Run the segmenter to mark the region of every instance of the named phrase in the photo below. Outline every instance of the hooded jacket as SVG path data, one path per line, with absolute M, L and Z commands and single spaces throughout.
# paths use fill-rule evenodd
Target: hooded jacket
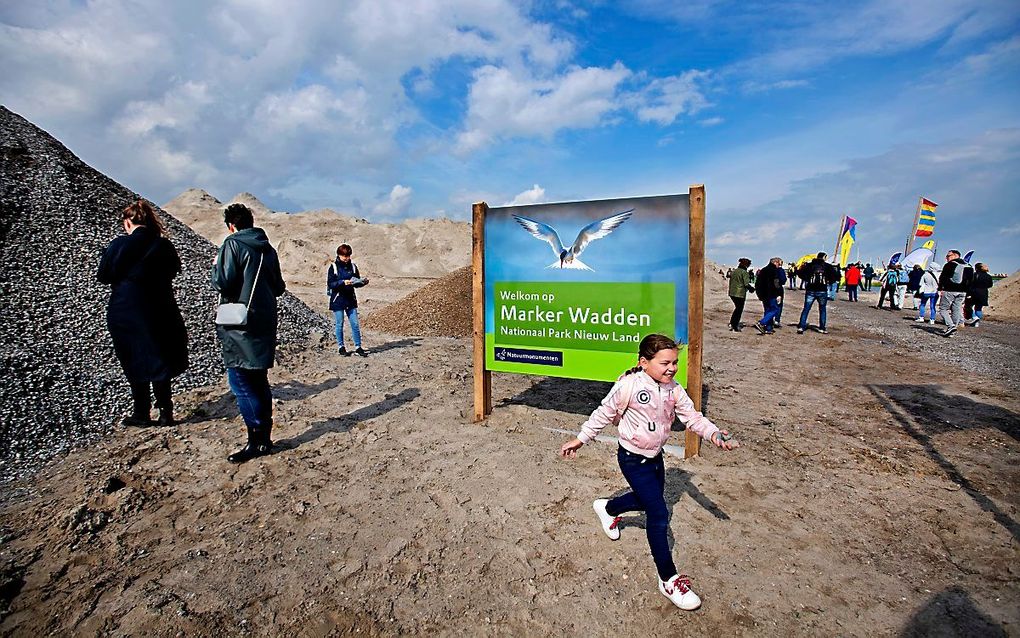
M 331 311 L 336 312 L 358 307 L 355 289 L 365 285 L 359 281 L 362 277 L 357 266 L 352 260 L 344 261 L 337 257 L 327 270 L 327 287 L 330 291 L 330 302 L 329 307 Z M 355 280 L 351 285 L 344 284 L 349 280 Z
M 678 418 L 689 428 L 705 440 L 709 440 L 720 429 L 695 408 L 692 401 L 681 386 L 674 381 L 659 384 L 642 370 L 620 378 L 599 406 L 582 426 L 577 438 L 586 444 L 592 440 L 607 426 L 614 422 L 619 412 L 618 398 L 623 384 L 632 384 L 629 402 L 618 425 L 619 445 L 628 451 L 650 458 L 657 456 L 669 437 L 674 418 Z
M 228 236 L 220 247 L 217 261 L 212 270 L 211 283 L 220 293 L 222 303 L 248 303 L 251 297 L 247 325 L 238 327 L 216 326 L 218 336 L 221 342 L 224 364 L 227 368 L 264 369 L 273 368 L 277 335 L 277 298 L 287 289 L 281 273 L 277 252 L 272 247 L 264 230 L 260 228 L 240 229 Z
M 938 293 L 938 279 L 933 268 L 929 268 L 928 270 L 924 271 L 918 285 L 919 286 L 918 291 L 923 295 L 934 295 Z

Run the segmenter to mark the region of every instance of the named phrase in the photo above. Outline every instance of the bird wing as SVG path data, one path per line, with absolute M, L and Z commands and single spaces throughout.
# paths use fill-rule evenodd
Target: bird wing
M 564 249 L 562 243 L 555 230 L 549 225 L 518 215 L 513 215 L 513 219 L 532 235 L 538 239 L 547 242 L 551 247 L 555 255 L 559 258 Z
M 576 256 L 580 255 L 587 245 L 592 241 L 605 237 L 632 216 L 634 209 L 633 208 L 612 215 L 604 219 L 592 223 L 584 227 L 579 233 L 572 247 L 572 253 Z

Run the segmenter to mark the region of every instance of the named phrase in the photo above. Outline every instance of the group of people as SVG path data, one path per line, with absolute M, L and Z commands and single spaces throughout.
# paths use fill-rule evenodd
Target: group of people
M 908 272 L 899 264 L 891 265 L 880 279 L 882 286 L 877 308 L 883 308 L 885 299 L 889 299 L 889 310 L 901 310 L 908 295 L 913 302 L 912 309 L 917 311 L 916 323 L 925 322 L 925 307 L 929 309 L 927 322 L 933 325 L 936 323 L 936 306 L 938 315 L 946 326 L 941 335 L 950 337 L 963 325 L 978 327 L 984 315 L 984 308 L 988 305 L 989 291 L 994 282 L 987 265 L 979 262 L 973 266 L 963 260 L 958 250 L 948 250 L 945 257 L 945 264 L 941 269 L 933 263 L 926 269 L 915 263 Z
M 784 286 L 792 279 L 781 258 L 773 257 L 766 266 L 754 273 L 749 270 L 751 259 L 740 258 L 737 268 L 730 271 L 728 293 L 734 305 L 729 324 L 730 331 L 740 332 L 743 325 L 740 321 L 748 292 L 754 292 L 763 305 L 763 317 L 753 325 L 760 334 L 767 335 L 782 327 L 781 319 L 784 302 Z M 825 335 L 827 318 L 826 307 L 832 284 L 840 281 L 840 273 L 837 267 L 825 261 L 826 253 L 820 252 L 812 261 L 804 263 L 799 269 L 793 269 L 794 276 L 800 279 L 805 290 L 805 300 L 798 324 L 797 333 L 802 335 L 807 329 L 811 309 L 816 302 L 819 307 L 819 323 L 817 331 Z
M 181 271 L 181 261 L 158 215 L 149 203 L 140 199 L 121 211 L 123 234 L 112 241 L 99 261 L 98 280 L 112 286 L 106 318 L 116 354 L 131 388 L 132 412 L 122 421 L 125 426 L 174 425 L 171 380 L 188 369 L 188 333 L 173 291 L 172 281 Z M 213 262 L 210 280 L 222 303 L 244 305 L 244 319 L 228 323 L 217 322 L 216 329 L 228 382 L 247 430 L 246 446 L 226 458 L 238 464 L 272 451 L 272 394 L 267 371 L 274 366 L 278 326 L 277 299 L 287 290 L 277 254 L 263 229 L 255 227 L 251 209 L 237 202 L 226 207 L 222 217 L 229 232 Z M 343 337 L 344 316 L 349 321 L 357 355 L 368 356 L 362 347 L 355 289 L 368 283 L 351 260 L 352 250 L 348 244 L 342 244 L 327 272 L 327 286 L 330 293 L 330 309 L 334 312 L 339 352 L 346 355 Z M 151 419 L 153 395 L 158 409 L 158 419 Z
M 818 333 L 826 334 L 826 303 L 835 299 L 840 283 L 844 284 L 848 301 L 857 303 L 859 288 L 870 289 L 876 273 L 871 264 L 851 263 L 844 269 L 825 261 L 826 254 L 820 251 L 815 258 L 797 268 L 792 265 L 785 268 L 782 259 L 775 257 L 764 267 L 756 272 L 750 271 L 751 259 L 741 257 L 737 267 L 729 272 L 729 295 L 734 305 L 729 324 L 730 331 L 742 331 L 741 319 L 748 292 L 754 292 L 763 304 L 763 317 L 753 325 L 762 334 L 772 334 L 781 326 L 785 284 L 795 290 L 795 280 L 799 279 L 801 288 L 805 290 L 805 300 L 797 331 L 800 335 L 806 330 L 811 307 L 817 302 L 819 309 Z M 932 263 L 926 270 L 916 263 L 908 273 L 898 264 L 890 266 L 878 279 L 881 288 L 877 307 L 881 309 L 888 297 L 890 309 L 900 310 L 908 294 L 913 301 L 913 309 L 918 311 L 917 322 L 924 322 L 925 306 L 930 308 L 928 323 L 936 324 L 936 304 L 946 328 L 942 336 L 951 336 L 963 325 L 977 327 L 983 317 L 993 279 L 986 264 L 978 263 L 973 267 L 962 259 L 959 251 L 951 250 L 946 253 L 946 264 L 941 269 Z

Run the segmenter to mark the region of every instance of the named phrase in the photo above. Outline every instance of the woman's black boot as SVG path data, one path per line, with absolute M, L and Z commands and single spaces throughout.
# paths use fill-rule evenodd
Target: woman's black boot
M 264 433 L 250 428 L 248 430 L 248 442 L 242 449 L 228 456 L 227 460 L 232 463 L 243 463 L 254 458 L 270 454 L 272 446 L 268 432 Z

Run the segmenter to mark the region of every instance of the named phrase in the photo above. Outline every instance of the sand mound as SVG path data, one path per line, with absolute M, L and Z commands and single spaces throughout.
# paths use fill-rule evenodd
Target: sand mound
M 989 301 L 992 311 L 990 315 L 996 318 L 1015 320 L 1020 319 L 1020 270 L 1008 278 L 997 281 L 989 291 Z
M 85 164 L 55 139 L 11 111 L 0 107 L 0 283 L 0 425 L 0 478 L 6 479 L 34 468 L 55 454 L 107 435 L 130 403 L 127 384 L 113 350 L 105 319 L 109 288 L 96 282 L 96 269 L 103 250 L 121 232 L 119 211 L 139 196 Z M 189 333 L 190 369 L 175 381 L 175 391 L 206 385 L 223 379 L 220 349 L 212 322 L 212 310 L 219 298 L 207 281 L 215 247 L 172 216 L 161 213 L 182 262 L 182 273 L 175 280 L 176 295 Z M 328 324 L 292 295 L 284 295 L 280 307 L 280 343 L 302 340 L 310 328 L 327 329 Z M 193 205 L 208 205 L 216 200 L 199 190 L 181 195 Z
M 393 334 L 412 336 L 435 336 L 464 337 L 472 333 L 472 275 L 470 266 L 465 266 L 442 278 L 434 281 L 394 303 L 371 314 L 365 321 L 366 327 Z

